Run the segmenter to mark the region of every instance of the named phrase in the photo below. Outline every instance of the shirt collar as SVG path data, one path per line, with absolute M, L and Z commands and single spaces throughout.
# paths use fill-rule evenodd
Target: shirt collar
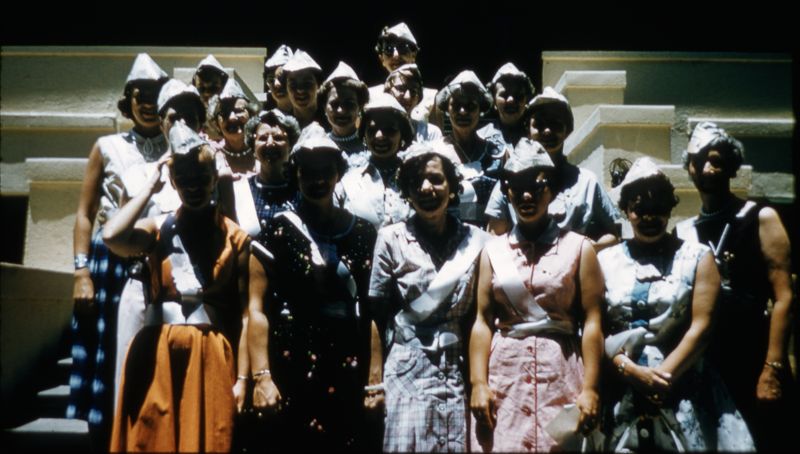
M 547 226 L 541 234 L 533 242 L 523 237 L 518 226 L 516 224 L 508 235 L 508 241 L 512 248 L 517 248 L 532 243 L 549 246 L 556 244 L 560 231 L 559 227 L 555 220 L 551 217 Z

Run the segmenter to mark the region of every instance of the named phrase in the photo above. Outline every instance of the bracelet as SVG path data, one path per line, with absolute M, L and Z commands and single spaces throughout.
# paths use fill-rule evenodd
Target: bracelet
M 765 361 L 765 365 L 770 367 L 776 370 L 777 371 L 782 371 L 785 367 L 783 363 L 779 361 L 772 361 L 774 362 Z
M 617 369 L 620 374 L 624 376 L 627 363 L 628 362 L 624 359 L 617 365 Z
M 271 375 L 271 373 L 269 369 L 262 369 L 252 374 L 253 378 L 257 378 L 266 375 Z
M 368 393 L 371 392 L 384 392 L 384 386 L 383 382 L 375 385 L 369 385 L 364 387 L 364 391 Z
M 243 380 L 245 381 L 249 379 L 250 378 L 244 375 L 237 375 L 237 381 L 241 381 Z
M 88 258 L 86 254 L 79 253 L 74 256 L 74 268 L 76 271 L 80 269 L 87 268 L 88 266 Z

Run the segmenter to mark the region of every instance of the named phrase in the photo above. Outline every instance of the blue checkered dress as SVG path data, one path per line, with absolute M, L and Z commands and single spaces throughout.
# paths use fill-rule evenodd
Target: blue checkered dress
M 96 429 L 110 431 L 110 425 L 113 418 L 114 374 L 115 361 L 117 312 L 121 293 L 127 278 L 126 260 L 111 253 L 102 241 L 102 228 L 93 235 L 88 266 L 94 286 L 96 311 L 92 316 L 86 317 L 73 316 L 71 326 L 73 343 L 72 352 L 73 363 L 69 381 L 70 387 L 70 394 L 66 417 L 85 420 Z

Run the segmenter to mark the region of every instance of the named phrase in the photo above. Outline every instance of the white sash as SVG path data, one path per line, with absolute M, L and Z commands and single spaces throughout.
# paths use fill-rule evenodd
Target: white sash
M 239 226 L 252 237 L 257 236 L 260 232 L 261 228 L 256 210 L 255 204 L 248 179 L 243 177 L 233 183 L 233 188 L 235 200 L 235 211 Z
M 439 305 L 451 294 L 459 280 L 466 274 L 483 248 L 485 241 L 484 236 L 469 232 L 459 245 L 453 257 L 445 263 L 433 279 L 424 293 L 410 303 L 408 309 L 401 310 L 395 318 L 396 322 L 405 325 L 415 324 L 425 320 L 438 309 Z
M 202 303 L 203 291 L 202 286 L 197 277 L 189 256 L 184 247 L 178 234 L 172 236 L 172 244 L 175 250 L 169 257 L 172 267 L 172 276 L 175 287 L 181 296 L 181 301 L 185 303 Z
M 341 183 L 345 193 L 345 200 L 346 208 L 352 213 L 365 219 L 377 227 L 382 226 L 384 209 L 383 204 L 383 187 L 378 197 L 362 184 L 362 173 L 361 169 L 356 169 L 353 173 L 348 175 L 342 179 Z M 371 174 L 368 175 L 372 178 Z
M 508 298 L 511 305 L 520 316 L 528 311 L 532 313 L 534 320 L 517 323 L 507 332 L 502 334 L 515 338 L 523 338 L 532 335 L 547 333 L 574 334 L 574 327 L 571 322 L 564 320 L 552 320 L 547 313 L 535 300 L 524 284 L 524 280 L 518 273 L 509 249 L 504 246 L 500 241 L 508 241 L 503 237 L 487 247 L 487 253 L 492 265 L 498 283 Z

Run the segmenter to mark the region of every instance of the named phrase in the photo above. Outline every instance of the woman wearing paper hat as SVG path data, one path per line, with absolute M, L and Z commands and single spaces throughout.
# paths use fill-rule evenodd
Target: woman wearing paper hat
M 287 93 L 285 73 L 283 71 L 282 67 L 292 57 L 293 53 L 292 49 L 286 45 L 281 44 L 276 50 L 265 62 L 264 75 L 264 90 L 267 95 L 267 99 L 265 105 L 265 110 L 270 110 L 274 108 L 278 108 L 285 114 L 292 114 L 292 105 Z
M 322 77 L 322 69 L 309 54 L 302 50 L 298 49 L 283 66 L 282 70 L 286 75 L 288 95 L 292 105 L 293 114 L 303 128 L 316 120 L 321 120 L 317 100 L 317 95 Z
M 190 84 L 197 89 L 208 117 L 203 119 L 203 130 L 206 135 L 213 140 L 220 140 L 222 136 L 213 114 L 215 107 L 215 97 L 221 93 L 229 78 L 221 63 L 211 54 L 202 59 L 198 64 Z
M 473 325 L 469 348 L 472 386 L 471 405 L 473 415 L 472 450 L 487 452 L 549 451 L 562 448 L 547 428 L 566 404 L 575 404 L 578 410 L 574 428 L 587 432 L 597 425 L 599 413 L 599 377 L 602 352 L 601 301 L 603 280 L 594 250 L 586 237 L 560 228 L 547 211 L 553 196 L 554 164 L 539 142 L 522 139 L 504 164 L 502 186 L 520 220 L 512 231 L 490 241 L 481 255 L 477 295 L 477 316 Z
M 279 413 L 269 425 L 273 431 L 267 439 L 275 451 L 323 452 L 367 449 L 365 437 L 364 389 L 370 346 L 371 325 L 366 301 L 371 259 L 377 233 L 371 223 L 333 205 L 333 190 L 347 166 L 345 158 L 334 142 L 323 133 L 302 138 L 292 151 L 288 171 L 290 184 L 298 188 L 301 198 L 295 211 L 284 211 L 276 215 L 258 237 L 258 245 L 251 260 L 250 291 L 250 321 L 248 332 L 252 376 L 255 382 L 253 405 L 259 414 Z
M 326 129 L 329 129 L 328 135 L 349 157 L 367 151 L 362 138 L 358 136 L 357 123 L 364 107 L 369 99 L 369 92 L 367 87 L 349 65 L 340 61 L 336 68 L 323 83 L 318 95 L 318 105 L 324 106 L 326 125 Z
M 159 162 L 158 169 L 147 182 L 146 188 L 127 203 L 109 222 L 103 238 L 110 249 L 123 256 L 148 255 L 151 272 L 150 300 L 145 313 L 145 322 L 128 349 L 110 448 L 112 452 L 128 451 L 175 452 L 230 451 L 233 429 L 234 412 L 243 410 L 248 359 L 243 327 L 247 320 L 246 289 L 250 237 L 231 220 L 222 216 L 211 202 L 217 178 L 213 149 L 194 131 L 179 121 L 170 131 L 172 154 Z M 170 179 L 180 196 L 181 208 L 161 222 L 153 218 L 141 218 L 151 195 L 158 192 L 162 184 L 160 170 L 164 164 L 170 168 Z
M 574 128 L 574 121 L 570 105 L 566 98 L 548 86 L 527 105 L 525 123 L 529 129 L 528 134 L 531 139 L 540 142 L 551 157 L 556 168 L 554 198 L 549 207 L 550 213 L 562 228 L 566 228 L 587 236 L 594 241 L 598 250 L 615 243 L 620 233 L 621 218 L 613 203 L 592 172 L 569 163 L 564 153 L 564 142 Z M 498 184 L 492 191 L 485 213 L 489 220 L 489 230 L 497 234 L 507 232 L 516 222 L 516 216 Z
M 219 96 L 214 106 L 213 118 L 223 138 L 218 142 L 214 146 L 218 150 L 217 159 L 219 164 L 228 169 L 234 174 L 249 176 L 258 172 L 258 162 L 254 155 L 252 148 L 248 146 L 244 132 L 245 126 L 250 119 L 257 114 L 257 105 L 249 99 L 239 84 L 235 79 L 229 79 Z
M 478 134 L 488 140 L 495 140 L 503 147 L 512 147 L 523 137 L 528 137 L 525 122 L 525 113 L 527 104 L 533 98 L 534 87 L 529 77 L 512 63 L 509 62 L 500 67 L 486 87 L 493 96 L 497 120 L 492 124 L 488 124 L 479 130 Z
M 405 220 L 411 213 L 408 204 L 401 195 L 397 178 L 399 168 L 402 161 L 398 154 L 413 142 L 413 131 L 406 112 L 393 97 L 385 93 L 378 93 L 366 106 L 359 130 L 359 136 L 363 138 L 369 150 L 368 154 L 353 155 L 348 159 L 352 166 L 336 189 L 336 204 L 371 222 L 376 228 Z
M 752 451 L 754 447 L 749 431 L 715 369 L 701 357 L 710 339 L 716 299 L 719 293 L 720 279 L 709 247 L 690 241 L 684 241 L 666 232 L 671 211 L 678 201 L 671 183 L 650 158 L 640 158 L 635 162 L 618 188 L 618 204 L 633 226 L 634 238 L 599 252 L 598 257 L 605 279 L 605 294 L 607 327 L 605 350 L 611 377 L 606 381 L 604 427 L 609 451 Z
M 88 420 L 93 449 L 106 450 L 110 434 L 113 402 L 113 384 L 118 302 L 127 277 L 127 261 L 107 250 L 101 238 L 104 224 L 123 205 L 125 190 L 122 175 L 131 166 L 157 161 L 168 149 L 168 143 L 161 131 L 157 108 L 157 99 L 160 88 L 167 81 L 167 74 L 146 54 L 138 54 L 126 80 L 123 95 L 117 105 L 123 116 L 132 120 L 135 126 L 128 132 L 101 137 L 91 150 L 82 187 L 74 230 L 75 278 L 73 294 L 75 305 L 72 325 L 73 343 L 72 351 L 73 366 L 70 378 L 70 398 L 67 410 L 67 417 Z M 91 230 L 96 216 L 100 227 L 93 235 Z
M 471 201 L 463 198 L 460 207 L 462 219 L 480 227 L 485 226 L 487 221 L 484 212 L 490 194 L 496 182 L 504 149 L 498 147 L 495 143 L 486 140 L 477 134 L 477 128 L 480 116 L 492 107 L 492 97 L 477 77 L 474 72 L 467 70 L 461 72 L 444 88 L 436 95 L 436 105 L 442 112 L 447 112 L 452 124 L 452 134 L 445 137 L 444 141 L 454 146 L 463 165 L 462 171 L 467 188 L 464 192 L 471 195 Z
M 370 383 L 373 387 L 367 398 L 367 405 L 377 405 L 385 391 L 386 418 L 383 449 L 387 452 L 466 451 L 467 433 L 465 402 L 465 364 L 463 360 L 467 333 L 463 327 L 473 307 L 477 260 L 488 234 L 448 214 L 448 206 L 458 203 L 459 178 L 455 163 L 428 144 L 413 144 L 404 158 L 399 177 L 402 193 L 416 210 L 409 220 L 381 228 L 376 245 L 370 283 L 371 312 L 385 335 L 388 354 L 381 374 L 381 349 L 376 349 L 370 363 Z
M 414 128 L 417 142 L 430 141 L 438 140 L 442 138 L 442 132 L 438 127 L 421 118 L 416 119 L 413 113 L 415 109 L 420 103 L 423 97 L 423 81 L 418 66 L 414 63 L 402 65 L 390 73 L 383 87 L 385 93 L 391 94 L 403 107 L 409 115 Z

